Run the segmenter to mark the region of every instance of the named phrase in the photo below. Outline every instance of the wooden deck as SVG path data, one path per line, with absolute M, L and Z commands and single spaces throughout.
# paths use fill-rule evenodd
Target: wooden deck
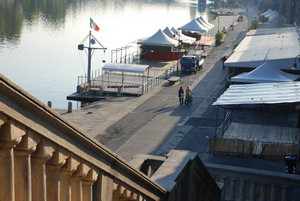
M 223 138 L 235 139 L 238 139 L 250 141 L 254 141 L 283 143 L 298 143 L 300 139 L 300 128 L 284 127 L 265 125 L 248 124 L 236 123 L 231 123 L 225 132 L 223 136 Z

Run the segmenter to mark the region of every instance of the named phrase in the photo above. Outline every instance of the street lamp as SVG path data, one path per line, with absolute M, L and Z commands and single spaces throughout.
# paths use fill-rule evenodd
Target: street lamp
M 232 31 L 234 28 L 233 29 L 234 25 L 234 10 L 232 8 L 232 16 L 233 14 L 232 23 Z
M 178 72 L 176 74 L 178 78 L 179 75 L 179 66 L 180 54 L 178 53 L 180 53 L 179 49 L 182 42 L 180 39 L 180 32 L 178 32 L 179 39 L 178 40 L 178 47 L 177 48 L 178 52 L 177 50 L 178 55 L 177 66 L 176 72 Z M 174 37 L 177 35 L 175 34 L 172 36 Z

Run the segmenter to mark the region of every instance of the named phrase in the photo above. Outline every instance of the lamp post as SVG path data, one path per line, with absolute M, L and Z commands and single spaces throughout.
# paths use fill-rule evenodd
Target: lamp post
M 218 31 L 219 33 L 219 28 L 220 18 L 218 15 Z
M 177 50 L 178 56 L 177 61 L 177 65 L 176 74 L 178 78 L 179 75 L 179 67 L 180 53 L 179 55 L 180 51 L 179 50 L 181 42 L 182 42 L 180 39 L 180 33 L 178 32 L 179 39 L 178 40 L 178 47 L 177 48 L 178 52 Z M 177 35 L 175 34 L 172 36 L 174 37 Z
M 235 14 L 234 9 L 232 9 L 232 16 L 233 14 L 232 23 L 232 31 L 234 28 L 234 12 Z

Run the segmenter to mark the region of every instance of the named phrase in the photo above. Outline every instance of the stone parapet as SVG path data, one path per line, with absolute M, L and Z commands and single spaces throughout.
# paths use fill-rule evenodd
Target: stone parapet
M 0 200 L 11 201 L 21 200 L 26 201 L 93 201 L 126 200 L 167 200 L 167 191 L 148 177 L 133 167 L 128 163 L 117 155 L 89 136 L 74 125 L 63 118 L 50 108 L 39 101 L 0 74 L 0 178 L 3 182 L 0 185 Z
M 272 201 L 290 201 L 294 200 L 293 192 L 299 191 L 300 187 L 300 175 L 295 175 L 261 170 L 223 165 L 207 163 L 204 163 L 206 167 L 216 180 L 224 183 L 222 194 L 222 200 L 234 200 L 243 201 L 247 200 L 252 201 L 258 200 L 263 201 L 271 200 Z
M 198 201 L 207 200 L 216 201 L 220 200 L 221 190 L 217 184 L 203 164 L 197 154 L 198 153 L 182 150 L 171 150 L 168 155 L 165 161 L 152 176 L 151 178 L 163 187 L 169 192 L 168 200 L 176 201 L 189 200 Z

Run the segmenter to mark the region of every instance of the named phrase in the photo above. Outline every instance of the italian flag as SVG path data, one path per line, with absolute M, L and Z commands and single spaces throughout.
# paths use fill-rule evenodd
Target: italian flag
M 91 17 L 90 20 L 90 27 L 94 29 L 95 31 L 99 31 L 100 29 L 97 25 L 92 19 Z

